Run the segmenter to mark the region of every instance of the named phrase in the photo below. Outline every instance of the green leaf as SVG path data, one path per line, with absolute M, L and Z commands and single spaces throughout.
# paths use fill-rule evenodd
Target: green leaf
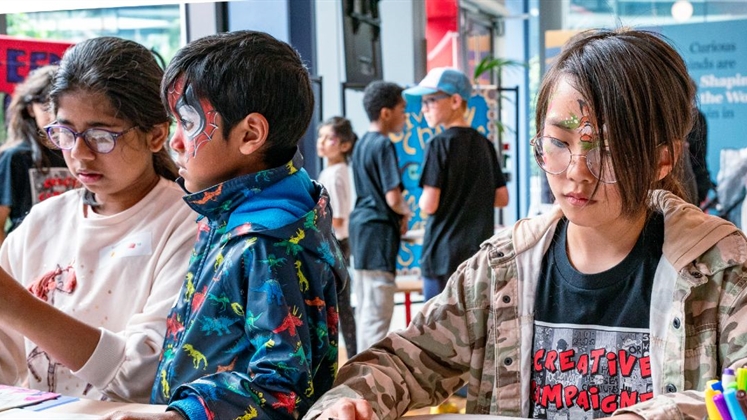
M 491 71 L 500 71 L 505 68 L 520 67 L 527 67 L 527 64 L 513 60 L 499 58 L 495 58 L 491 56 L 486 56 L 479 62 L 474 71 L 473 80 L 478 80 L 484 73 Z

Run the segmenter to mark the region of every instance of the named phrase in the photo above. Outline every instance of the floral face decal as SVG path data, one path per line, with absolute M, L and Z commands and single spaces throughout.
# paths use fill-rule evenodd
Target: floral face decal
M 212 140 L 215 133 L 218 128 L 217 120 L 218 114 L 207 99 L 198 98 L 191 85 L 184 86 L 184 78 L 179 78 L 171 87 L 168 92 L 169 104 L 172 114 L 177 118 L 177 122 L 183 131 L 185 137 L 184 141 L 186 158 L 195 157 L 201 145 Z
M 559 175 L 567 171 L 573 161 L 574 155 L 578 158 L 583 157 L 590 173 L 604 184 L 612 184 L 617 182 L 612 162 L 612 156 L 610 150 L 600 148 L 601 142 L 600 132 L 592 123 L 591 108 L 581 95 L 567 83 L 561 83 L 550 99 L 544 124 L 547 125 L 532 142 L 535 153 L 535 158 L 542 169 L 546 172 L 553 175 Z M 571 147 L 575 143 L 581 153 L 573 154 Z M 553 134 L 560 135 L 561 140 L 553 136 Z M 545 133 L 545 128 L 549 128 L 549 134 Z M 603 124 L 601 133 L 605 131 Z
M 578 99 L 578 103 L 580 116 L 573 114 L 560 121 L 560 125 L 564 128 L 571 130 L 577 130 L 580 135 L 580 140 L 582 143 L 582 149 L 587 151 L 599 145 L 595 140 L 594 131 L 589 115 L 590 115 L 590 109 L 587 103 L 583 100 Z

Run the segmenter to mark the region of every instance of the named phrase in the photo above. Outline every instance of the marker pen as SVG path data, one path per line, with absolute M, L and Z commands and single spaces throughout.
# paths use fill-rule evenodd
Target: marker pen
M 743 390 L 738 390 L 736 394 L 736 397 L 743 411 L 743 412 L 747 413 L 747 392 Z
M 730 414 L 733 420 L 747 420 L 747 418 L 744 413 L 736 396 L 737 391 L 731 388 L 726 390 L 723 395 L 727 405 Z
M 713 399 L 714 403 L 720 414 L 722 420 L 733 420 L 731 416 L 726 402 L 723 394 L 719 393 L 714 396 Z
M 719 392 L 723 392 L 725 390 L 724 389 L 720 380 L 717 380 L 713 379 L 706 382 L 706 388 L 710 388 L 714 390 Z
M 720 394 L 709 386 L 704 389 L 705 402 L 709 420 L 722 420 L 721 416 L 715 404 L 714 399 L 715 395 Z M 747 398 L 747 395 L 744 396 Z
M 737 379 L 738 389 L 745 391 L 747 391 L 747 368 L 743 367 L 741 367 L 737 369 Z
M 730 368 L 725 368 L 723 371 L 721 381 L 723 388 L 726 389 L 730 383 L 735 382 L 736 380 L 734 369 Z

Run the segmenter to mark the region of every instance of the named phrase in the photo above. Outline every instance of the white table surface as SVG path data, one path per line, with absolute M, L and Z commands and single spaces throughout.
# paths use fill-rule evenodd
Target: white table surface
M 0 412 L 0 419 L 27 420 L 93 420 L 100 419 L 104 416 L 116 411 L 124 411 L 146 413 L 160 413 L 166 410 L 167 405 L 157 405 L 101 401 L 85 399 L 70 402 L 39 411 L 35 411 L 27 409 L 15 409 Z
M 166 409 L 167 405 L 157 405 L 116 402 L 102 401 L 86 399 L 81 398 L 80 400 L 57 406 L 38 412 L 41 413 L 79 413 L 103 416 L 111 413 L 115 411 L 124 411 L 150 413 L 163 413 Z

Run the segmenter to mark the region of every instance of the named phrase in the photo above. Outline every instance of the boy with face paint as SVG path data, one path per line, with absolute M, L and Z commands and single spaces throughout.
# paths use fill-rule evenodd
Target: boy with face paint
M 203 109 L 201 102 L 195 95 L 194 90 L 191 85 L 185 88 L 183 79 L 178 79 L 172 90 L 169 91 L 169 103 L 174 103 L 173 111 L 178 117 L 187 139 L 185 143 L 185 151 L 188 157 L 195 157 L 197 149 L 203 143 L 211 140 L 217 126 L 215 120 L 216 114 L 208 102 L 207 105 L 207 110 Z M 209 127 L 206 131 L 206 126 Z
M 186 202 L 198 213 L 198 235 L 183 287 L 169 317 L 168 328 L 151 398 L 153 403 L 169 403 L 169 410 L 159 418 L 213 419 L 254 418 L 295 419 L 303 415 L 320 394 L 329 389 L 336 373 L 338 324 L 336 289 L 346 285 L 349 276 L 331 227 L 332 219 L 327 191 L 308 176 L 296 145 L 310 122 L 314 99 L 307 70 L 294 48 L 262 32 L 240 31 L 213 35 L 193 41 L 178 52 L 166 70 L 162 86 L 162 99 L 178 123 L 170 144 L 175 151 Z

